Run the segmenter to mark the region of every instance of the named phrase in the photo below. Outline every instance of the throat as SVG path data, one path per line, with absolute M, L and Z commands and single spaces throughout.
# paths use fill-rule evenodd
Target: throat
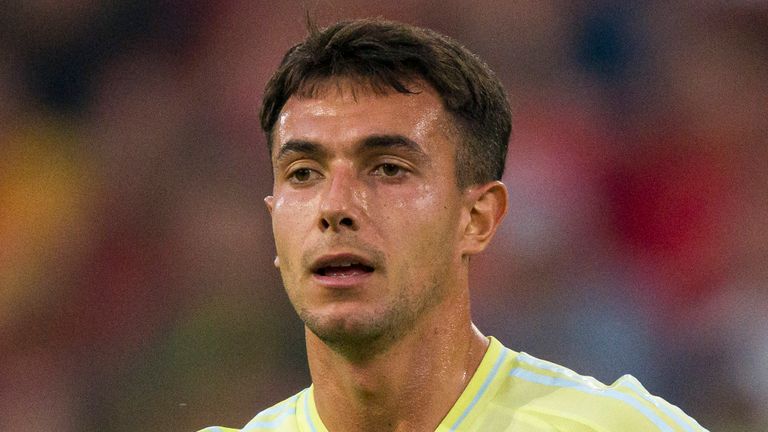
M 446 344 L 455 349 L 446 349 L 445 338 L 425 338 L 423 334 L 406 338 L 405 345 L 398 344 L 379 354 L 353 360 L 349 355 L 341 355 L 316 339 L 313 335 L 308 337 L 308 351 L 315 392 L 317 409 L 328 430 L 345 431 L 371 430 L 392 432 L 407 431 L 434 431 L 451 410 L 477 368 L 486 348 L 486 339 L 478 334 L 478 338 L 463 342 L 461 337 L 453 337 L 454 344 Z

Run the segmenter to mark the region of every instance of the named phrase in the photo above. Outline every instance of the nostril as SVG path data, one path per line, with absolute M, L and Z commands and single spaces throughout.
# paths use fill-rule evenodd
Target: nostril
M 331 215 L 324 217 L 319 218 L 319 226 L 322 231 L 325 231 L 331 229 L 335 231 L 341 229 L 341 228 L 355 230 L 356 229 L 356 225 L 353 219 L 354 218 L 341 216 L 335 217 L 335 215 Z

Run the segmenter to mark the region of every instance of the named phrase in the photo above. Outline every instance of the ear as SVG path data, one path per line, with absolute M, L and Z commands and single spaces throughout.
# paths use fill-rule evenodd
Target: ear
M 508 192 L 506 187 L 501 181 L 495 181 L 469 188 L 465 193 L 467 207 L 469 211 L 469 219 L 464 231 L 463 241 L 464 245 L 463 256 L 474 255 L 484 250 L 492 238 L 507 212 L 508 200 Z

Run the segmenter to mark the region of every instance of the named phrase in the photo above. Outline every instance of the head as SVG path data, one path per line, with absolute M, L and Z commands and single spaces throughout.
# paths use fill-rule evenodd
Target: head
M 327 344 L 339 347 L 381 345 L 411 331 L 436 310 L 451 318 L 468 311 L 467 274 L 469 257 L 485 248 L 506 211 L 507 195 L 501 178 L 510 126 L 509 109 L 500 84 L 479 60 L 456 43 L 430 31 L 383 21 L 364 20 L 338 24 L 322 31 L 312 30 L 307 40 L 291 49 L 266 89 L 261 123 L 267 135 L 274 172 L 274 193 L 265 200 L 272 215 L 278 263 L 289 298 L 311 332 Z

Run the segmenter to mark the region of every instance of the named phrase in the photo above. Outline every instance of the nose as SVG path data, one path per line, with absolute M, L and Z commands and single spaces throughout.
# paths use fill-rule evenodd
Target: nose
M 358 230 L 361 210 L 361 186 L 358 182 L 352 170 L 340 169 L 329 179 L 321 201 L 319 216 L 319 228 L 324 232 L 328 231 L 337 232 L 347 229 L 354 231 Z

